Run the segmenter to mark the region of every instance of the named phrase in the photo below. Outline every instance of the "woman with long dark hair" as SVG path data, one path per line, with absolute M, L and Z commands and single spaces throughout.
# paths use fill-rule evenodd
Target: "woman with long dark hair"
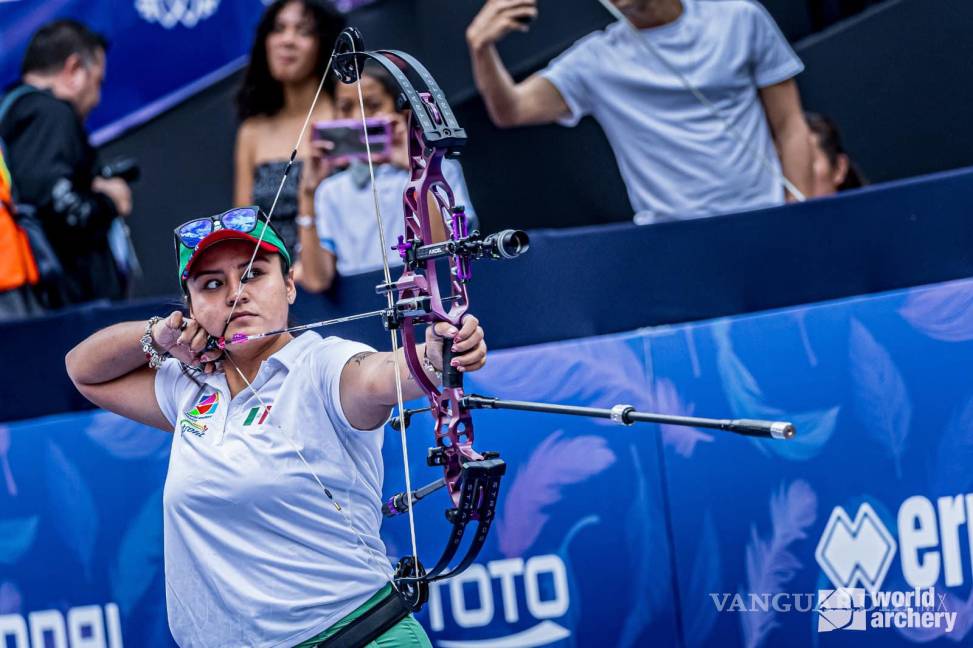
M 335 42 L 345 23 L 342 15 L 321 0 L 278 0 L 266 8 L 258 26 L 249 64 L 237 97 L 237 108 L 241 123 L 237 136 L 235 160 L 234 203 L 239 206 L 256 204 L 265 212 L 269 212 L 293 146 L 312 102 Z M 294 256 L 298 235 L 298 191 L 303 164 L 310 154 L 309 138 L 303 138 L 298 157 L 273 213 L 273 220 L 290 252 Z M 311 117 L 312 121 L 326 120 L 334 118 L 333 83 L 329 79 Z

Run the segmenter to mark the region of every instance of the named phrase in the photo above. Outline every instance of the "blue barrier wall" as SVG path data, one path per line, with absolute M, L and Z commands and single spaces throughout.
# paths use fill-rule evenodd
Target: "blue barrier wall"
M 863 646 L 955 645 L 973 641 L 973 474 L 973 374 L 973 279 L 804 307 L 496 352 L 486 370 L 469 377 L 469 390 L 499 396 L 605 406 L 621 402 L 672 413 L 718 416 L 788 418 L 798 424 L 799 436 L 791 442 L 763 441 L 702 430 L 652 426 L 620 427 L 580 419 L 485 411 L 477 416 L 477 447 L 499 450 L 510 464 L 495 528 L 475 568 L 450 582 L 433 587 L 431 603 L 419 616 L 437 646 L 455 648 L 494 644 L 506 636 L 512 645 Z M 167 461 L 168 437 L 105 413 L 82 413 L 11 424 L 0 429 L 0 612 L 0 633 L 10 640 L 30 627 L 30 612 L 58 610 L 32 619 L 58 627 L 62 618 L 103 633 L 106 642 L 118 628 L 128 646 L 168 645 L 162 596 L 160 491 Z M 821 603 L 835 585 L 876 593 L 934 587 L 934 611 L 953 614 L 950 628 L 875 628 L 873 611 Z M 433 496 L 416 509 L 422 554 L 437 554 L 445 537 L 444 498 Z M 403 481 L 397 434 L 388 431 L 386 494 L 398 491 Z M 400 555 L 408 548 L 406 520 L 393 520 L 383 529 L 391 554 Z M 412 424 L 410 456 L 421 457 L 427 443 L 421 416 Z M 412 478 L 419 484 L 436 476 L 431 469 L 416 467 Z
M 714 318 L 973 276 L 973 224 L 968 207 L 973 201 L 973 170 L 966 169 L 875 187 L 800 204 L 731 215 L 644 227 L 624 224 L 595 228 L 533 231 L 530 253 L 513 261 L 476 263 L 470 289 L 474 310 L 488 332 L 491 348 L 498 349 L 628 331 L 644 326 Z M 141 319 L 173 310 L 181 304 L 176 296 L 127 304 L 95 304 L 40 319 L 0 323 L 0 358 L 10 366 L 24 368 L 24 378 L 6 383 L 0 391 L 0 422 L 86 408 L 61 368 L 65 352 L 94 331 L 119 321 Z M 301 294 L 291 313 L 301 323 L 381 309 L 382 300 L 374 293 L 382 273 L 342 278 L 328 295 Z M 388 348 L 388 336 L 377 321 L 340 326 L 337 334 L 360 339 L 380 349 Z M 159 238 L 157 249 L 172 262 L 170 238 Z

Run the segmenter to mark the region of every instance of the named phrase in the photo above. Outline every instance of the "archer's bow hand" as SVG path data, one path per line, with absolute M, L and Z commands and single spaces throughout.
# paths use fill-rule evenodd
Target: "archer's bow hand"
M 451 365 L 461 372 L 466 373 L 479 370 L 486 364 L 487 348 L 484 338 L 484 332 L 476 317 L 468 314 L 463 320 L 461 326 L 458 330 L 450 324 L 445 322 L 439 322 L 426 329 L 426 346 L 425 351 L 426 357 L 436 370 L 441 372 L 443 365 L 443 346 L 445 340 L 451 340 L 451 346 L 452 354 Z

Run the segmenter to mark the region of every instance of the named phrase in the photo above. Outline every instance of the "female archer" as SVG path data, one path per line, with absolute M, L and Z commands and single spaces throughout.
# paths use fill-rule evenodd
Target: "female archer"
M 215 350 L 206 343 L 212 335 L 228 340 L 284 328 L 296 293 L 290 254 L 279 235 L 255 206 L 191 221 L 176 229 L 180 282 L 187 301 L 188 315 L 176 311 L 164 318 L 116 324 L 89 337 L 66 355 L 67 372 L 81 393 L 97 406 L 174 434 L 164 493 L 164 558 L 169 626 L 180 646 L 307 646 L 328 645 L 430 646 L 426 633 L 406 611 L 379 628 L 374 612 L 394 599 L 390 565 L 380 536 L 383 426 L 397 397 L 395 372 L 399 372 L 405 399 L 423 396 L 401 359 L 354 342 L 309 332 L 294 338 L 289 332 Z M 475 317 L 467 316 L 458 328 L 442 322 L 428 328 L 417 352 L 431 381 L 442 368 L 443 339 L 452 339 L 452 365 L 467 373 L 485 364 L 484 334 Z

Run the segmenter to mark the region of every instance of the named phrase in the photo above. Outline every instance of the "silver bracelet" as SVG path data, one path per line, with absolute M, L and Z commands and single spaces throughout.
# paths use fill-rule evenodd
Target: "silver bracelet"
M 168 352 L 158 353 L 154 345 L 154 341 L 152 335 L 152 327 L 164 318 L 158 316 L 154 316 L 148 320 L 144 335 L 140 338 L 140 342 L 142 350 L 145 354 L 150 369 L 158 369 L 167 358 L 171 357 Z
M 433 373 L 434 373 L 440 383 L 442 383 L 443 377 L 443 373 L 435 368 L 434 366 L 428 358 L 426 351 L 427 347 L 424 347 L 424 351 L 423 355 L 422 364 L 424 369 Z

